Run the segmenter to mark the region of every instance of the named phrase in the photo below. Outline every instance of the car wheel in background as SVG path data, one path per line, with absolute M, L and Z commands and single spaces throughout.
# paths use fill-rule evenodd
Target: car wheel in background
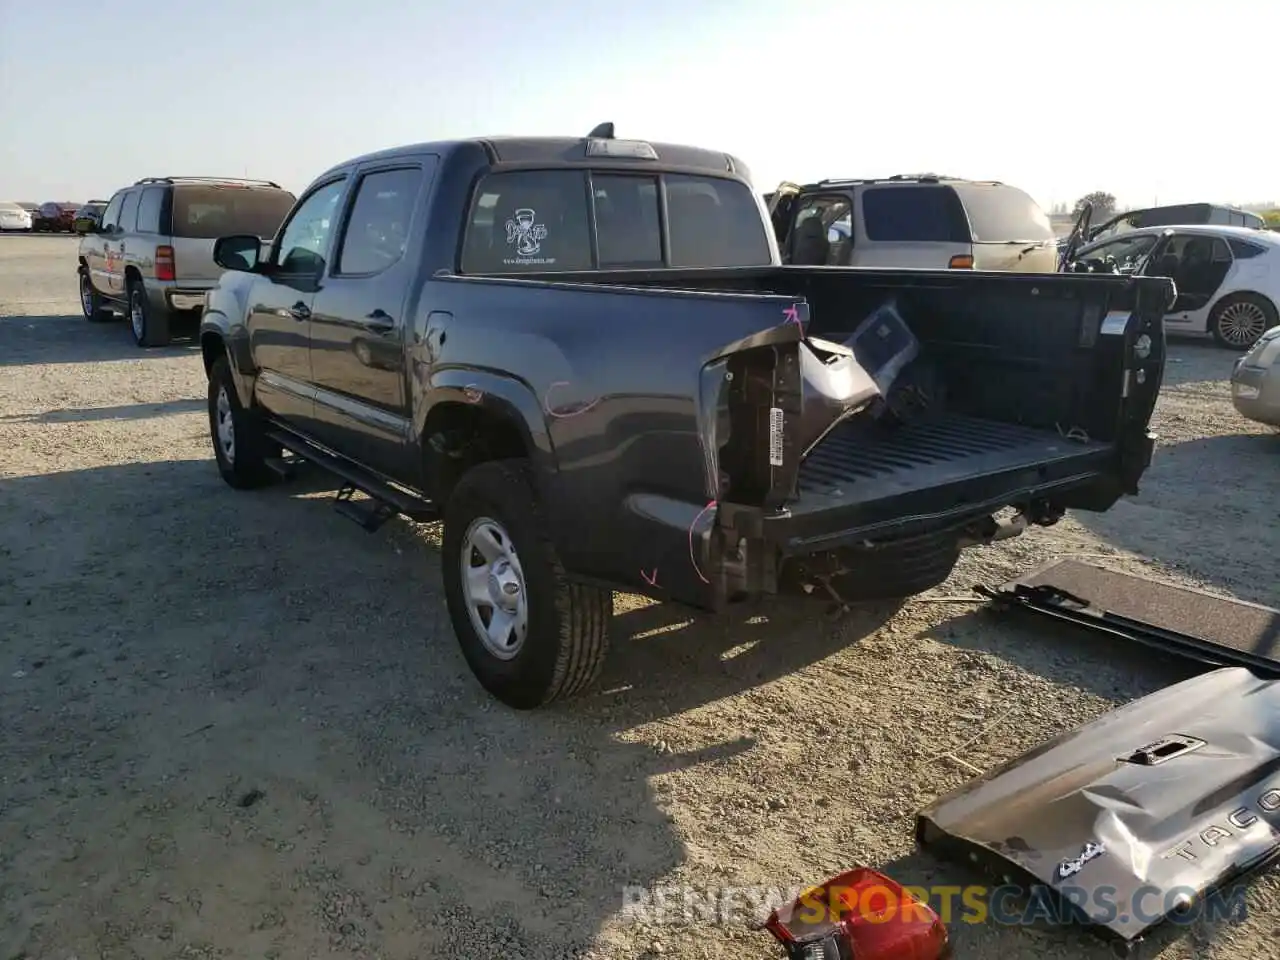
M 87 272 L 83 267 L 78 272 L 80 299 L 84 318 L 91 322 L 103 322 L 113 319 L 113 315 L 103 304 L 100 296 L 93 287 Z
M 450 619 L 465 658 L 482 686 L 504 704 L 517 709 L 532 709 L 581 692 L 595 681 L 606 656 L 608 627 L 612 612 L 612 591 L 567 581 L 524 460 L 504 460 L 481 463 L 465 473 L 444 508 L 442 573 Z
M 137 280 L 131 280 L 128 285 L 128 301 L 127 312 L 135 341 L 139 347 L 152 347 L 165 346 L 170 342 L 169 317 L 166 312 L 154 309 L 149 302 L 143 282 Z
M 1210 333 L 1220 346 L 1242 351 L 1250 349 L 1264 332 L 1277 324 L 1277 312 L 1275 306 L 1264 297 L 1255 294 L 1241 293 L 1224 297 L 1213 309 L 1208 325 Z

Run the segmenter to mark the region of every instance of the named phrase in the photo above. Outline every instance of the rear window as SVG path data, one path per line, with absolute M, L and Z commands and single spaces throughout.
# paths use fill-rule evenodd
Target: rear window
M 974 242 L 1048 241 L 1056 237 L 1049 218 L 1038 204 L 1022 190 L 1007 186 L 956 183 L 953 187 L 963 204 L 970 223 Z
M 864 227 L 869 240 L 885 242 L 928 242 L 965 243 L 970 239 L 964 221 L 964 212 L 955 193 L 949 187 L 940 186 L 875 187 L 865 190 L 862 195 Z
M 285 190 L 234 187 L 178 185 L 173 188 L 172 227 L 174 237 L 209 239 L 238 234 L 250 234 L 266 239 L 272 238 L 295 201 L 294 196 Z
M 644 176 L 625 173 L 593 173 L 590 190 L 585 172 L 560 170 L 490 173 L 475 193 L 464 240 L 461 269 L 465 273 L 590 270 L 593 265 L 592 215 L 595 222 L 595 251 L 600 269 L 654 268 L 663 266 L 659 194 L 660 182 L 665 181 L 670 241 L 669 265 L 673 267 L 713 267 L 770 264 L 771 256 L 765 227 L 754 194 L 741 182 L 689 175 Z

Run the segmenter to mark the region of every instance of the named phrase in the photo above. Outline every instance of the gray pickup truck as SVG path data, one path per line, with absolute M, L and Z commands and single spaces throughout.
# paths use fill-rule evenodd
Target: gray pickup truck
M 908 596 L 944 581 L 962 549 L 1056 522 L 1067 509 L 1102 511 L 1136 489 L 1154 448 L 1148 425 L 1165 366 L 1161 316 L 1173 289 L 1165 279 L 781 266 L 769 219 L 740 160 L 713 150 L 616 139 L 606 124 L 585 138 L 494 138 L 420 144 L 353 159 L 324 173 L 305 191 L 271 243 L 250 235 L 219 238 L 214 255 L 226 272 L 208 296 L 200 331 L 217 468 L 233 488 L 260 486 L 290 473 L 285 451 L 323 466 L 343 480 L 335 504 L 372 530 L 394 514 L 444 521 L 442 569 L 451 621 L 467 661 L 485 688 L 510 706 L 529 709 L 588 687 L 604 657 L 614 589 L 717 610 L 743 598 L 780 593 L 862 600 Z

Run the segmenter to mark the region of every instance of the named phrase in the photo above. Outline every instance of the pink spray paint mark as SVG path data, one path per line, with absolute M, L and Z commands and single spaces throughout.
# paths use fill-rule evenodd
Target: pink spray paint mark
M 599 397 L 587 403 L 571 405 L 567 412 L 561 412 L 553 408 L 550 401 L 550 395 L 558 387 L 567 387 L 571 385 L 568 381 L 558 381 L 552 383 L 547 390 L 544 399 L 544 410 L 549 416 L 559 419 L 571 418 L 585 413 L 595 407 L 599 402 Z
M 652 575 L 647 574 L 642 568 L 640 572 L 642 578 L 650 587 L 657 587 L 657 570 L 656 566 L 653 570 Z
M 793 323 L 797 326 L 803 329 L 803 325 L 800 320 L 798 314 L 798 304 L 794 304 L 783 311 L 786 323 Z
M 700 579 L 705 583 L 711 583 L 702 573 L 698 565 L 696 560 L 693 541 L 694 533 L 694 528 L 702 517 L 712 510 L 717 507 L 717 501 L 711 500 L 697 515 L 691 523 L 688 530 L 688 535 L 689 555 L 695 571 Z

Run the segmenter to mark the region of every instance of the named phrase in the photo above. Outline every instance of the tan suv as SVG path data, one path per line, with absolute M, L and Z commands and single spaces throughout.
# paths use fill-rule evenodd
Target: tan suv
M 145 348 L 169 343 L 171 321 L 184 315 L 195 319 L 204 305 L 204 292 L 215 284 L 222 271 L 213 260 L 213 245 L 219 236 L 249 233 L 270 240 L 297 199 L 274 182 L 201 177 L 146 178 L 113 194 L 98 223 L 83 236 L 79 250 L 79 287 L 83 313 L 90 322 L 111 319 L 118 310 L 129 317 L 135 341 Z
M 897 176 L 876 180 L 827 180 L 803 186 L 787 182 L 766 197 L 783 261 L 794 265 L 963 269 L 1042 273 L 1057 271 L 1057 241 L 1047 215 L 1025 191 L 1004 183 L 922 174 Z

